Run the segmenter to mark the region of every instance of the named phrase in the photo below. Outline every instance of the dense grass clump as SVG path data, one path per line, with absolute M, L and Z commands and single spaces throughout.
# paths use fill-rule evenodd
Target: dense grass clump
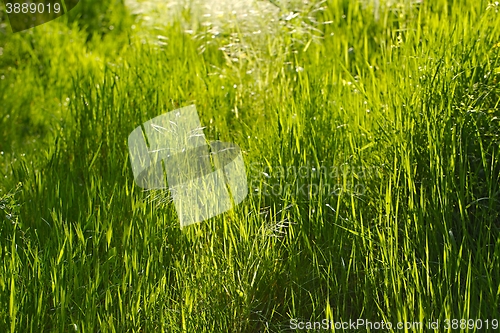
M 242 22 L 244 13 L 235 10 L 233 17 L 211 21 L 187 4 L 171 14 L 168 21 L 152 25 L 144 18 L 150 15 L 120 1 L 97 2 L 84 0 L 70 15 L 22 33 L 10 34 L 0 18 L 0 256 L 0 332 L 273 332 L 296 331 L 296 323 L 360 320 L 393 324 L 387 332 L 463 332 L 490 331 L 499 326 L 500 287 L 500 110 L 500 22 L 499 5 L 482 1 L 380 1 L 275 2 L 257 5 L 275 14 L 276 21 L 248 22 Z M 127 137 L 136 126 L 158 115 L 192 103 L 197 106 L 207 139 L 236 143 L 242 148 L 247 170 L 250 196 L 231 211 L 182 230 L 167 191 L 144 191 L 135 185 L 128 155 Z M 361 325 L 329 331 L 362 332 L 374 330 Z M 407 329 L 397 328 L 397 322 L 407 323 Z

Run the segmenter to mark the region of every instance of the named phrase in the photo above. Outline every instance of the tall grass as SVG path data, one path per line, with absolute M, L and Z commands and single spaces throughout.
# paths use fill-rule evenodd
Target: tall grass
M 392 322 L 394 332 L 453 332 L 444 326 L 446 318 L 482 320 L 483 329 L 464 327 L 463 332 L 485 331 L 486 320 L 498 319 L 500 278 L 498 121 L 499 85 L 499 17 L 496 6 L 485 1 L 438 1 L 396 6 L 382 3 L 376 17 L 371 6 L 350 0 L 311 3 L 290 21 L 284 3 L 270 4 L 285 16 L 277 20 L 280 28 L 253 40 L 234 18 L 215 35 L 214 24 L 193 26 L 197 18 L 189 7 L 168 24 L 154 26 L 154 36 L 164 36 L 161 44 L 147 42 L 153 28 L 141 25 L 142 13 L 136 23 L 120 2 L 99 21 L 82 29 L 80 18 L 92 12 L 87 5 L 75 17 L 63 18 L 20 34 L 1 35 L 0 66 L 1 135 L 0 146 L 0 255 L 0 332 L 150 332 L 291 332 L 290 321 L 363 320 Z M 127 136 L 136 126 L 160 114 L 193 103 L 197 106 L 207 139 L 237 143 L 243 150 L 251 195 L 232 211 L 181 230 L 172 203 L 162 202 L 165 192 L 146 193 L 135 186 L 128 156 Z M 397 329 L 395 323 L 438 321 L 441 327 Z M 237 52 L 228 46 L 238 38 Z M 369 331 L 361 326 L 353 331 Z

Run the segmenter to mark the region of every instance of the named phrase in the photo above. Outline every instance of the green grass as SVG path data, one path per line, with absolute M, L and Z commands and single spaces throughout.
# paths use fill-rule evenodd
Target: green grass
M 390 329 L 394 332 L 492 332 L 491 319 L 500 319 L 500 167 L 499 150 L 500 14 L 485 1 L 424 1 L 421 5 L 381 6 L 378 21 L 370 8 L 354 1 L 328 1 L 307 27 L 302 16 L 281 26 L 279 34 L 253 39 L 235 27 L 241 48 L 237 62 L 221 49 L 236 38 L 228 32 L 208 43 L 202 26 L 193 36 L 184 32 L 182 20 L 195 20 L 188 11 L 153 34 L 169 37 L 165 45 L 143 44 L 134 32 L 142 28 L 118 1 L 101 2 L 99 9 L 89 0 L 68 16 L 19 34 L 0 33 L 0 257 L 0 332 L 290 332 L 290 321 L 347 321 L 361 318 L 375 322 L 440 322 L 440 329 Z M 159 114 L 196 103 L 207 139 L 237 143 L 243 150 L 251 195 L 232 211 L 181 230 L 173 205 L 165 192 L 146 192 L 135 186 L 128 156 L 127 136 L 136 127 Z M 483 320 L 483 328 L 445 329 L 445 319 Z M 363 328 L 336 331 L 368 331 Z

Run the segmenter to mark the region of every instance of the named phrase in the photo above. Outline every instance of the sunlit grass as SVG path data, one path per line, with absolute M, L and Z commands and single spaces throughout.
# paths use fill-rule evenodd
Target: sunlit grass
M 21 34 L 0 35 L 0 191 L 0 305 L 0 332 L 275 332 L 290 331 L 290 320 L 308 321 L 364 319 L 376 322 L 442 322 L 439 329 L 413 328 L 406 332 L 446 332 L 445 319 L 482 319 L 498 319 L 500 274 L 499 101 L 499 16 L 496 5 L 478 1 L 439 1 L 381 3 L 376 17 L 370 2 L 334 1 L 316 5 L 325 8 L 286 20 L 288 13 L 281 7 L 283 26 L 254 40 L 232 19 L 215 39 L 213 29 L 203 25 L 185 32 L 198 17 L 186 10 L 168 24 L 149 27 L 125 15 L 125 9 L 110 11 L 83 30 L 80 22 L 61 19 Z M 233 142 L 241 147 L 247 168 L 250 196 L 232 211 L 181 230 L 173 205 L 166 193 L 142 190 L 134 184 L 126 138 L 135 127 L 158 115 L 192 103 L 197 106 L 207 139 Z M 141 42 L 153 30 L 163 43 Z M 80 18 L 91 13 L 88 1 Z M 307 30 L 293 31 L 293 24 Z

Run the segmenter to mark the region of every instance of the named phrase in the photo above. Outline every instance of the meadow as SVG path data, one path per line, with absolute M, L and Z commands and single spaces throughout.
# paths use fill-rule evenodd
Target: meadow
M 195 0 L 161 6 L 156 2 L 112 0 L 83 0 L 69 14 L 38 27 L 15 34 L 10 32 L 4 6 L 0 3 L 0 258 L 0 332 L 491 332 L 499 330 L 500 310 L 500 3 L 481 0 L 385 1 L 257 1 L 248 12 L 245 6 L 218 13 L 216 4 L 207 15 Z M 246 166 L 249 196 L 231 211 L 182 229 L 167 190 L 144 191 L 134 183 L 126 139 L 134 128 L 160 114 L 195 103 L 207 139 L 236 143 L 241 148 Z M 360 319 L 373 325 L 342 325 Z

